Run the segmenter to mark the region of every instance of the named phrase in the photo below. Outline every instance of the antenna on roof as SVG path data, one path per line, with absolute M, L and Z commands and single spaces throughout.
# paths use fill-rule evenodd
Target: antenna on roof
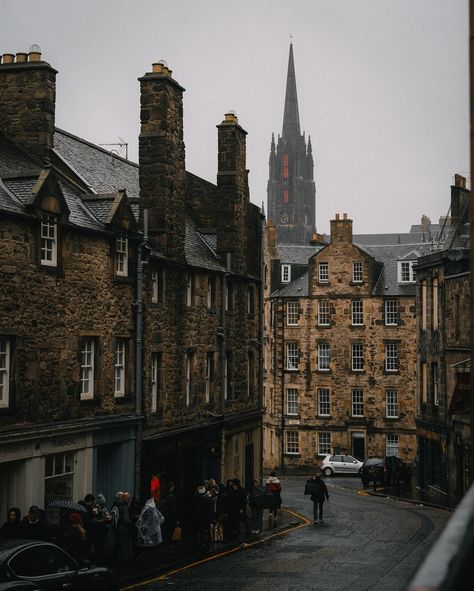
M 125 153 L 125 159 L 128 160 L 128 143 L 122 137 L 118 137 L 118 142 L 112 143 L 103 143 L 98 145 L 101 146 L 115 146 L 119 148 L 119 150 L 111 150 L 111 152 L 116 154 L 121 157 L 121 153 L 124 149 Z

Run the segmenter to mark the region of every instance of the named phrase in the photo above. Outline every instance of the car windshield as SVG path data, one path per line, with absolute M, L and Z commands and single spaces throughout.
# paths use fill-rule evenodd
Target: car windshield
M 365 465 L 367 466 L 376 465 L 383 463 L 383 460 L 379 458 L 370 458 L 365 461 Z

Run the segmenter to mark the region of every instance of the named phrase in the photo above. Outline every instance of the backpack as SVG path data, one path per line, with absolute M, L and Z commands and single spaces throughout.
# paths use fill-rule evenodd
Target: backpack
M 306 495 L 311 495 L 316 494 L 321 491 L 322 493 L 322 488 L 319 483 L 313 480 L 306 481 L 304 493 Z

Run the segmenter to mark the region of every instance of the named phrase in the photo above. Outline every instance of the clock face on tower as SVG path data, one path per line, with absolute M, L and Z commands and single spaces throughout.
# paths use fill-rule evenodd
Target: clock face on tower
M 289 220 L 289 218 L 288 214 L 284 213 L 281 217 L 281 223 L 283 224 L 287 224 Z

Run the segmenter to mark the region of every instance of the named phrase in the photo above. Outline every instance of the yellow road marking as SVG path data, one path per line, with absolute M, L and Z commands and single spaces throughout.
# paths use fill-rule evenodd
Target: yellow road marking
M 120 591 L 129 591 L 160 581 L 164 580 L 174 575 L 184 571 L 198 566 L 221 557 L 223 557 L 259 544 L 268 540 L 291 532 L 306 526 L 312 522 L 307 518 L 288 509 L 282 509 L 286 512 L 300 519 L 303 523 L 298 525 L 269 535 L 263 538 L 250 542 L 242 544 L 238 546 L 213 555 L 195 562 L 183 566 L 167 572 L 163 574 L 145 581 L 122 587 Z

